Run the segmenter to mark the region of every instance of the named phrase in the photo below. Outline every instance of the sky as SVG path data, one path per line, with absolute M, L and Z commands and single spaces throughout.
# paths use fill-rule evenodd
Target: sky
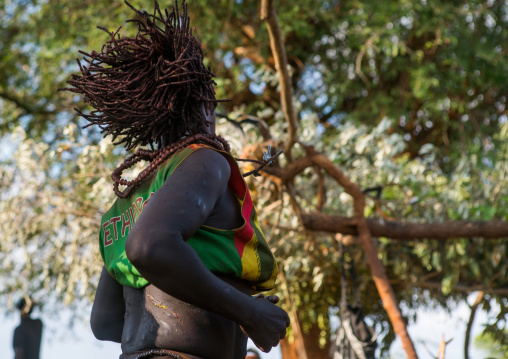
M 55 321 L 41 313 L 34 313 L 33 317 L 40 317 L 45 324 L 41 352 L 41 359 L 67 359 L 71 357 L 75 359 L 111 359 L 118 358 L 120 354 L 120 344 L 96 341 L 87 323 L 76 324 L 72 331 L 66 326 L 69 316 L 64 310 L 59 319 Z M 420 358 L 431 358 L 430 352 L 436 358 L 442 334 L 446 340 L 453 339 L 446 347 L 446 358 L 463 358 L 464 336 L 466 324 L 469 318 L 470 310 L 466 303 L 462 303 L 449 313 L 442 310 L 418 310 L 418 323 L 409 326 L 408 330 L 414 342 Z M 19 321 L 18 316 L 10 315 L 1 318 L 0 325 L 0 351 L 2 359 L 14 358 L 12 347 L 12 334 Z M 471 339 L 470 354 L 470 359 L 484 359 L 488 353 L 479 349 L 474 346 L 474 338 L 482 332 L 482 325 L 487 319 L 486 313 L 478 311 L 475 318 Z M 395 340 L 390 351 L 391 359 L 406 358 L 399 339 Z M 268 354 L 262 353 L 262 359 L 281 359 L 280 350 L 277 346 Z M 472 294 L 468 299 L 470 306 L 474 301 L 476 294 Z M 253 347 L 251 341 L 248 347 Z

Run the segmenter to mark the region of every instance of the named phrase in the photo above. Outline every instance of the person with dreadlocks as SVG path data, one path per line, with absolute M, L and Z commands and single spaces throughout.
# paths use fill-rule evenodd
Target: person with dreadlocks
M 137 23 L 138 31 L 136 37 L 124 37 L 102 28 L 110 37 L 99 52 L 83 53 L 87 65 L 79 64 L 81 74 L 76 74 L 67 82 L 73 87 L 64 89 L 81 95 L 95 109 L 87 115 L 76 108 L 78 114 L 103 131 L 128 150 L 137 149 L 111 174 L 117 199 L 103 216 L 99 235 L 100 251 L 104 263 L 91 315 L 91 327 L 97 339 L 121 342 L 122 352 L 121 359 L 149 358 L 233 359 L 246 358 L 247 336 L 265 353 L 285 337 L 289 321 L 287 313 L 276 305 L 277 296 L 253 295 L 273 288 L 278 268 L 260 228 L 248 189 L 227 142 L 215 134 L 215 108 L 219 102 L 215 97 L 213 73 L 203 65 L 202 47 L 195 31 L 191 31 L 186 3 L 162 12 L 156 1 L 153 16 L 126 3 L 138 16 L 129 22 Z M 150 163 L 133 181 L 122 178 L 122 172 L 143 160 Z

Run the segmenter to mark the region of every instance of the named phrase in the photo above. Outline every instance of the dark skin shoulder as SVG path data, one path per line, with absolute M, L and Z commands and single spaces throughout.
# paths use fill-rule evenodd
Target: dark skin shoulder
M 267 352 L 285 336 L 289 320 L 286 312 L 273 304 L 276 299 L 260 297 L 254 298 L 213 274 L 205 267 L 195 252 L 186 242 L 203 224 L 219 228 L 230 229 L 238 227 L 238 218 L 223 213 L 238 213 L 231 205 L 232 196 L 228 189 L 230 170 L 228 162 L 221 154 L 209 149 L 203 149 L 195 152 L 182 162 L 155 195 L 150 199 L 129 235 L 126 244 L 126 252 L 128 257 L 144 278 L 165 293 L 181 301 L 218 315 L 239 324 L 243 332 L 249 336 L 258 347 Z M 97 314 L 107 310 L 99 307 L 108 305 L 114 297 L 120 301 L 119 283 L 113 290 L 114 284 L 109 282 L 107 271 L 102 274 L 94 310 Z M 121 330 L 110 327 L 111 332 L 116 330 L 116 334 L 102 336 L 117 339 Z M 103 290 L 112 291 L 108 295 L 98 293 Z M 199 283 L 199 285 L 187 285 L 190 283 Z

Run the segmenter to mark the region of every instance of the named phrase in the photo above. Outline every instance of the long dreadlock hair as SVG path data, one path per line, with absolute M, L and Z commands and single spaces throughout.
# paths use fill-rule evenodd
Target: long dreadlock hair
M 229 146 L 225 140 L 215 135 L 206 135 L 206 129 L 210 124 L 205 115 L 211 114 L 219 101 L 215 97 L 213 74 L 203 63 L 203 53 L 197 30 L 191 31 L 185 0 L 182 0 L 182 12 L 179 11 L 177 0 L 171 12 L 164 8 L 164 15 L 155 0 L 154 13 L 150 15 L 125 2 L 140 18 L 127 20 L 138 25 L 138 32 L 134 38 L 119 36 L 120 27 L 114 32 L 98 27 L 109 34 L 110 38 L 102 47 L 100 52 L 93 51 L 89 53 L 79 51 L 88 65 L 83 66 L 77 59 L 81 75 L 75 73 L 67 83 L 74 87 L 61 89 L 84 95 L 84 103 L 90 104 L 95 109 L 87 115 L 75 107 L 76 112 L 90 122 L 84 128 L 94 125 L 99 126 L 105 137 L 111 135 L 115 145 L 123 145 L 128 150 L 147 145 L 151 146 L 152 150 L 138 149 L 136 153 L 128 157 L 111 175 L 116 195 L 125 199 L 152 172 L 176 151 L 194 142 L 204 142 L 211 146 L 229 152 Z M 121 178 L 122 172 L 141 160 L 150 161 L 150 165 L 141 172 L 136 179 L 129 181 Z M 128 186 L 123 192 L 119 190 L 119 185 Z

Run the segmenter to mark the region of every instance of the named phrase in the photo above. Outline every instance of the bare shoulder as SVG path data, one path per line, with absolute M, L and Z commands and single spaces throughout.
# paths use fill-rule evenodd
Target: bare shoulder
M 202 148 L 191 153 L 180 165 L 175 171 L 184 171 L 188 174 L 199 176 L 205 176 L 209 178 L 216 178 L 219 180 L 228 182 L 231 172 L 230 165 L 224 155 L 218 152 L 208 148 Z

